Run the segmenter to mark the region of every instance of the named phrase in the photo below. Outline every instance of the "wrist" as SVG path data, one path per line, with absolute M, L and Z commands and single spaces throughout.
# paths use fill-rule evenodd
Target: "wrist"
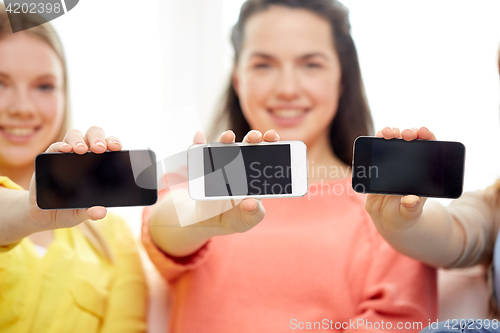
M 53 229 L 47 224 L 42 223 L 38 215 L 41 215 L 41 210 L 37 207 L 35 203 L 30 202 L 31 198 L 30 199 L 30 194 L 28 191 L 24 191 L 20 204 L 21 210 L 23 213 L 22 221 L 24 221 L 24 225 L 26 226 L 26 230 L 30 235 L 34 233 L 48 230 Z

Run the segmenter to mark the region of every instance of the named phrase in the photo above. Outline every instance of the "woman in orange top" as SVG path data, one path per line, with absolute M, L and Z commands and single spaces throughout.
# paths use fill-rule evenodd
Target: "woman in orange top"
M 310 192 L 305 197 L 257 200 L 248 198 L 231 210 L 193 225 L 180 228 L 173 201 L 193 218 L 213 203 L 191 201 L 185 188 L 164 191 L 160 202 L 152 209 L 146 209 L 144 215 L 143 240 L 151 259 L 171 286 L 173 299 L 169 332 L 281 332 L 293 329 L 342 329 L 346 332 L 373 332 L 391 328 L 415 333 L 436 318 L 435 271 L 418 262 L 397 253 L 379 236 L 363 206 L 364 196 L 352 192 L 349 180 L 354 138 L 372 133 L 371 118 L 365 97 L 356 52 L 351 36 L 347 10 L 335 0 L 248 0 L 244 4 L 232 33 L 235 61 L 225 106 L 217 122 L 232 129 L 219 137 L 225 144 L 241 138 L 247 142 L 286 140 L 301 140 L 308 146 Z M 199 132 L 194 139 L 195 144 L 206 142 Z

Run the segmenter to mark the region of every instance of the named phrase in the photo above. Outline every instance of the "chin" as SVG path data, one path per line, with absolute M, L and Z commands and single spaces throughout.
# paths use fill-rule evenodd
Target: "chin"
M 298 128 L 272 128 L 276 130 L 280 137 L 280 140 L 285 141 L 297 140 L 302 141 L 306 141 L 308 137 L 307 133 L 304 129 Z
M 24 167 L 29 164 L 33 164 L 35 158 L 38 152 L 17 149 L 14 151 L 7 151 L 2 154 L 1 160 L 6 161 L 9 167 Z

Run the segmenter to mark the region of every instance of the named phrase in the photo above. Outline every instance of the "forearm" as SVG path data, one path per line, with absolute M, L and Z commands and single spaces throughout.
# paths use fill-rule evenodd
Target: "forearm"
M 25 191 L 13 190 L 0 187 L 0 246 L 4 246 L 12 244 L 28 236 L 37 231 L 29 214 L 28 207 L 28 202 L 29 192 Z
M 445 207 L 437 202 L 428 200 L 424 208 L 423 212 L 418 222 L 407 230 L 389 232 L 378 228 L 380 233 L 393 248 L 406 255 L 436 267 L 447 267 L 456 261 L 464 250 L 465 238 L 464 230 L 461 226 L 453 217 Z
M 193 215 L 191 219 L 195 219 L 196 209 L 196 204 L 185 191 L 185 193 L 176 192 L 176 206 L 174 204 L 171 193 L 168 193 L 152 211 L 149 223 L 149 229 L 153 240 L 158 247 L 164 252 L 175 257 L 184 257 L 194 253 L 199 249 L 212 237 L 224 234 L 223 230 L 217 226 L 210 226 L 199 223 L 183 227 L 181 227 L 176 211 L 176 208 Z

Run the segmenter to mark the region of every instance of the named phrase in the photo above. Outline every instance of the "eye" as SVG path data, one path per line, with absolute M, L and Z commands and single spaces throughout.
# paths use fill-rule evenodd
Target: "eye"
M 322 68 L 322 65 L 320 63 L 314 62 L 308 62 L 304 64 L 304 68 L 305 67 L 308 69 L 313 69 Z
M 253 66 L 255 70 L 256 69 L 266 69 L 271 68 L 271 65 L 267 63 L 258 63 Z
M 53 91 L 55 88 L 56 87 L 52 84 L 41 84 L 37 87 L 42 91 Z

